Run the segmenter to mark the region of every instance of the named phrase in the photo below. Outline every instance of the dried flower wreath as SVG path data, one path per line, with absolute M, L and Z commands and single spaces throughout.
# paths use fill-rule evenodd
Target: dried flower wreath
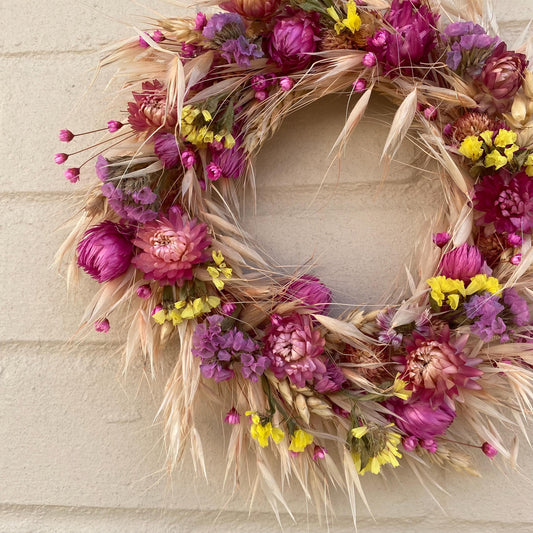
M 125 348 L 126 365 L 140 353 L 155 374 L 169 339 L 175 338 L 179 356 L 167 383 L 162 406 L 170 464 L 175 465 L 189 441 L 195 465 L 206 470 L 194 412 L 198 400 L 207 396 L 221 404 L 231 431 L 226 461 L 236 488 L 250 447 L 256 454 L 256 482 L 274 508 L 284 502 L 280 479 L 296 476 L 308 497 L 327 499 L 330 484 L 344 487 L 355 515 L 354 488 L 362 493 L 359 475 L 405 464 L 419 470 L 430 464 L 473 472 L 469 450 L 478 448 L 491 459 L 498 453 L 515 462 L 514 434 L 528 419 L 533 399 L 533 331 L 529 307 L 533 294 L 531 235 L 533 227 L 533 80 L 525 54 L 513 51 L 481 25 L 488 18 L 475 1 L 387 0 L 206 0 L 195 3 L 220 8 L 209 15 L 157 20 L 151 33 L 141 32 L 109 53 L 101 65 L 117 64 L 123 92 L 129 95 L 127 119 L 108 121 L 102 152 L 64 174 L 73 184 L 79 180 L 81 168 L 95 157 L 98 181 L 85 196 L 83 213 L 58 255 L 58 261 L 71 256 L 71 276 L 79 266 L 102 285 L 82 321 L 106 333 L 112 315 L 124 318 L 129 326 Z M 346 87 L 360 94 L 334 147 L 340 154 L 375 90 L 399 105 L 383 153 L 391 159 L 410 128 L 416 132 L 420 147 L 438 162 L 446 206 L 445 220 L 408 284 L 409 297 L 370 315 L 356 308 L 335 319 L 327 315 L 332 293 L 316 277 L 277 274 L 241 232 L 236 214 L 244 186 L 253 184 L 252 157 L 291 111 Z M 80 135 L 62 129 L 59 140 L 69 142 Z M 54 160 L 60 165 L 75 154 L 57 153 Z M 456 417 L 469 431 L 457 432 Z

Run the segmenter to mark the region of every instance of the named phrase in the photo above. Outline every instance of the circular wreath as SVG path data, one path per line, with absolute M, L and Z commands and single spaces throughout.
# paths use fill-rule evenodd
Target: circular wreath
M 353 486 L 360 490 L 359 474 L 377 473 L 405 462 L 414 468 L 431 464 L 472 472 L 471 451 L 512 458 L 515 452 L 501 436 L 513 434 L 529 415 L 533 389 L 533 331 L 529 309 L 533 284 L 531 233 L 533 226 L 533 77 L 525 55 L 508 49 L 505 43 L 478 24 L 483 18 L 473 1 L 463 14 L 453 1 L 446 4 L 428 0 L 336 0 L 203 0 L 211 14 L 158 20 L 153 31 L 141 32 L 105 57 L 101 65 L 117 64 L 122 94 L 128 94 L 127 114 L 109 121 L 96 155 L 64 173 L 73 184 L 79 180 L 81 167 L 96 159 L 97 182 L 85 196 L 82 216 L 58 256 L 67 256 L 102 285 L 82 321 L 105 333 L 116 318 L 127 326 L 126 365 L 140 354 L 155 374 L 167 343 L 180 354 L 167 383 L 162 408 L 170 464 L 175 465 L 189 441 L 195 463 L 203 464 L 202 447 L 193 412 L 205 397 L 219 404 L 231 431 L 226 458 L 236 486 L 249 447 L 257 454 L 257 479 L 273 506 L 284 501 L 278 478 L 296 477 L 304 488 L 340 483 L 353 501 Z M 384 149 L 384 157 L 393 158 L 406 133 L 415 130 L 420 148 L 438 162 L 446 213 L 409 282 L 406 298 L 371 314 L 355 308 L 336 318 L 327 315 L 332 293 L 311 274 L 288 276 L 272 267 L 251 244 L 238 225 L 241 192 L 254 184 L 253 157 L 289 113 L 328 94 L 347 91 L 361 93 L 334 147 L 339 153 L 364 113 L 373 91 L 384 95 L 398 105 Z M 69 142 L 81 135 L 62 129 L 59 140 Z M 75 154 L 57 153 L 54 160 L 61 165 Z

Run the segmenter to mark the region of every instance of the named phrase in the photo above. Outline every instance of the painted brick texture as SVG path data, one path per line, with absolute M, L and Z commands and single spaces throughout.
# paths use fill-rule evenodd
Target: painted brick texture
M 106 88 L 106 73 L 90 87 L 100 47 L 132 34 L 131 26 L 144 27 L 147 16 L 185 12 L 165 0 L 151 1 L 148 10 L 129 0 L 90 0 L 83 2 L 20 0 L 0 3 L 0 17 L 5 31 L 0 36 L 0 92 L 0 227 L 3 319 L 0 325 L 0 473 L 0 532 L 152 532 L 269 532 L 278 530 L 265 501 L 255 502 L 256 513 L 249 517 L 246 492 L 228 503 L 228 494 L 221 490 L 224 472 L 218 421 L 207 408 L 199 412 L 210 482 L 195 477 L 193 464 L 185 459 L 182 469 L 170 478 L 165 471 L 161 424 L 153 422 L 161 399 L 163 380 L 153 381 L 144 374 L 141 361 L 123 377 L 117 332 L 105 338 L 92 333 L 79 344 L 70 342 L 95 285 L 83 277 L 79 288 L 68 297 L 64 280 L 51 268 L 53 255 L 67 233 L 62 224 L 74 213 L 69 201 L 73 188 L 52 161 L 52 154 L 61 148 L 56 133 L 65 126 L 77 131 L 113 118 L 100 92 Z M 250 200 L 245 207 L 244 224 L 271 257 L 289 269 L 307 261 L 334 290 L 339 311 L 348 303 L 378 304 L 395 286 L 404 284 L 403 265 L 409 263 L 411 243 L 425 228 L 442 201 L 430 170 L 422 175 L 410 166 L 416 148 L 406 143 L 386 178 L 377 160 L 387 133 L 381 121 L 394 111 L 381 99 L 373 101 L 369 115 L 353 136 L 341 165 L 328 170 L 328 152 L 342 124 L 348 103 L 343 97 L 332 97 L 294 115 L 259 154 L 257 164 L 258 186 L 257 207 Z M 481 480 L 449 472 L 437 473 L 434 479 L 448 489 L 449 495 L 434 491 L 442 508 L 434 502 L 412 473 L 399 468 L 386 481 L 366 476 L 364 482 L 375 521 L 360 504 L 360 530 L 371 532 L 524 532 L 533 530 L 532 485 L 513 472 L 497 468 L 480 458 Z M 502 35 L 512 44 L 533 15 L 533 0 L 494 1 Z M 309 515 L 302 494 L 295 490 L 287 496 L 300 525 L 281 515 L 286 531 L 327 531 L 312 511 Z M 335 516 L 328 530 L 334 533 L 354 531 L 344 495 L 334 494 Z M 533 454 L 524 441 L 519 462 L 526 476 L 533 471 Z

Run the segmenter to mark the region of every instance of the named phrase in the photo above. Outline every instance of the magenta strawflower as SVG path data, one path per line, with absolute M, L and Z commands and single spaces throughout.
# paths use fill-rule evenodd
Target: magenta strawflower
M 451 235 L 449 233 L 445 232 L 440 232 L 442 233 L 437 233 L 433 235 L 433 243 L 439 247 L 439 248 L 443 248 L 451 239 Z
M 346 379 L 342 371 L 334 362 L 327 358 L 326 363 L 326 372 L 320 376 L 316 376 L 314 384 L 314 389 L 318 392 L 324 394 L 339 391 L 342 387 L 346 380 Z
M 198 12 L 195 19 L 194 30 L 197 31 L 202 31 L 205 26 L 207 23 L 207 18 L 205 14 L 201 12 Z
M 303 275 L 290 283 L 287 287 L 282 298 L 289 300 L 299 300 L 309 309 L 318 314 L 327 314 L 332 298 L 331 292 L 328 287 L 323 284 L 318 278 L 308 275 Z
M 161 215 L 157 220 L 148 222 L 138 230 L 132 243 L 141 250 L 132 260 L 132 264 L 145 274 L 145 279 L 154 280 L 166 285 L 176 284 L 181 287 L 186 280 L 193 280 L 193 266 L 207 260 L 208 256 L 205 251 L 211 242 L 206 225 L 197 223 L 195 219 L 189 220 L 176 205 L 169 210 L 168 218 Z
M 139 298 L 146 299 L 151 298 L 152 292 L 151 288 L 149 284 L 144 284 L 146 285 L 142 285 L 137 288 L 136 292 Z
M 246 167 L 246 155 L 240 138 L 237 138 L 234 146 L 229 149 L 224 148 L 218 149 L 210 149 L 211 157 L 211 163 L 206 167 L 208 178 L 214 181 L 220 178 L 227 178 L 236 179 L 244 175 Z
M 216 181 L 222 177 L 222 170 L 219 166 L 212 162 L 206 166 L 206 170 L 207 176 L 211 181 Z
M 511 257 L 510 262 L 512 264 L 516 266 L 520 264 L 522 259 L 522 255 L 523 254 L 519 253 Z
M 325 340 L 318 330 L 314 329 L 310 316 L 294 313 L 285 317 L 275 314 L 270 316 L 271 324 L 265 335 L 263 353 L 271 362 L 271 369 L 278 380 L 288 376 L 290 381 L 298 387 L 304 387 L 306 382 L 321 378 L 326 372 L 326 366 L 321 356 L 324 350 Z
M 73 139 L 75 135 L 69 130 L 67 129 L 62 129 L 64 130 L 60 130 L 59 136 L 59 140 L 63 142 L 69 142 Z
M 355 81 L 352 85 L 354 92 L 359 93 L 363 92 L 366 90 L 367 84 L 366 80 L 362 78 L 360 78 Z
M 287 92 L 291 90 L 294 86 L 294 80 L 287 76 L 285 76 L 280 79 L 280 87 L 283 91 Z
M 498 452 L 496 448 L 489 443 L 488 442 L 484 442 L 481 447 L 482 450 L 485 455 L 491 459 L 492 459 L 496 456 Z
M 288 9 L 288 16 L 283 17 L 278 19 L 273 29 L 267 44 L 268 53 L 272 60 L 285 72 L 295 71 L 304 68 L 312 61 L 313 57 L 311 54 L 317 50 L 317 44 L 320 39 L 319 13 L 310 13 L 300 10 Z
M 128 227 L 107 220 L 88 229 L 77 247 L 77 264 L 100 283 L 114 279 L 121 275 L 129 268 L 133 254 L 133 246 L 131 240 L 132 232 Z
M 487 273 L 485 262 L 481 253 L 477 247 L 464 243 L 459 247 L 444 254 L 441 259 L 439 267 L 440 273 L 448 278 L 461 280 L 467 283 L 476 275 L 482 273 Z
M 79 181 L 80 177 L 80 168 L 68 168 L 65 172 L 64 174 L 66 179 L 72 183 L 75 183 Z
M 477 222 L 478 226 L 493 223 L 496 231 L 501 233 L 528 232 L 533 228 L 533 180 L 524 172 L 512 175 L 505 171 L 501 171 L 497 174 L 483 177 L 479 183 L 475 185 L 474 204 L 475 209 L 485 214 Z
M 54 160 L 56 164 L 62 164 L 68 159 L 69 155 L 65 153 L 58 153 L 54 155 Z
M 114 133 L 121 129 L 124 125 L 120 122 L 115 120 L 112 120 L 107 122 L 107 128 L 110 133 Z
M 375 54 L 371 52 L 369 52 L 365 54 L 363 58 L 362 63 L 365 67 L 370 68 L 374 67 L 377 63 L 377 59 Z
M 514 233 L 512 233 L 507 236 L 508 245 L 512 247 L 516 247 L 521 246 L 523 242 L 523 238 L 519 235 Z
M 156 134 L 154 142 L 154 151 L 162 163 L 164 168 L 172 168 L 176 166 L 180 160 L 179 148 L 175 137 L 173 133 L 159 133 L 161 134 Z
M 413 436 L 409 436 L 402 439 L 402 444 L 403 448 L 407 451 L 414 451 L 418 445 L 419 441 L 418 437 Z
M 196 156 L 194 152 L 189 150 L 188 150 L 181 152 L 181 161 L 183 165 L 186 169 L 192 168 L 196 163 Z
M 225 422 L 231 425 L 236 425 L 240 423 L 240 416 L 238 412 L 235 408 L 236 407 L 232 407 L 225 416 L 224 421 Z
M 105 319 L 95 321 L 94 326 L 96 331 L 98 332 L 107 333 L 110 329 L 110 324 L 107 318 L 103 318 Z
M 235 303 L 231 302 L 225 302 L 221 307 L 223 313 L 230 316 L 236 311 L 237 307 Z

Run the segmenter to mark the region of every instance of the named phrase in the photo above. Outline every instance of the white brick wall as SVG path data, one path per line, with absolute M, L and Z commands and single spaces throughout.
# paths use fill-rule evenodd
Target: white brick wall
M 66 202 L 72 189 L 52 162 L 52 154 L 61 148 L 56 139 L 60 127 L 82 130 L 110 119 L 99 93 L 106 83 L 101 78 L 83 99 L 100 46 L 131 34 L 127 22 L 142 26 L 143 9 L 130 0 L 94 0 L 83 2 L 18 0 L 0 5 L 4 31 L 0 34 L 1 144 L 0 218 L 3 321 L 0 325 L 2 357 L 0 364 L 0 532 L 89 531 L 192 531 L 243 532 L 276 530 L 273 517 L 260 501 L 258 512 L 249 519 L 244 495 L 225 506 L 226 495 L 220 491 L 223 475 L 218 425 L 207 412 L 201 413 L 211 483 L 193 479 L 193 467 L 186 461 L 170 481 L 165 471 L 160 426 L 152 424 L 161 398 L 162 383 L 148 383 L 139 364 L 125 379 L 120 373 L 120 358 L 115 355 L 118 338 L 92 335 L 79 346 L 65 344 L 73 333 L 94 286 L 85 279 L 77 293 L 68 299 L 64 282 L 50 267 L 54 252 L 66 234 L 59 224 L 73 213 Z M 409 243 L 439 203 L 438 190 L 425 178 L 418 178 L 400 163 L 384 182 L 374 161 L 386 131 L 370 118 L 358 129 L 339 174 L 331 171 L 315 203 L 309 206 L 325 170 L 325 158 L 343 120 L 346 101 L 332 98 L 294 117 L 258 156 L 258 214 L 247 217 L 247 225 L 271 255 L 284 265 L 301 263 L 310 257 L 318 262 L 317 272 L 334 288 L 339 302 L 377 303 L 391 286 L 408 257 Z M 450 495 L 439 495 L 442 513 L 410 472 L 398 469 L 385 481 L 367 476 L 363 478 L 376 522 L 361 508 L 361 531 L 524 532 L 533 530 L 532 487 L 523 479 L 480 460 L 483 479 L 471 479 L 452 473 L 437 473 L 437 481 L 447 487 Z M 496 2 L 503 35 L 513 39 L 533 13 L 533 1 Z M 325 531 L 312 513 L 307 519 L 305 503 L 296 491 L 288 496 L 301 524 L 296 528 L 285 516 L 286 531 Z M 337 532 L 353 530 L 344 496 L 335 497 L 337 516 L 330 531 Z M 526 475 L 531 472 L 533 454 L 524 445 L 520 461 Z M 163 0 L 150 2 L 150 7 L 163 13 L 178 12 Z M 406 146 L 401 158 L 408 162 L 412 148 Z M 372 107 L 374 117 L 381 112 L 382 101 Z M 339 250 L 349 248 L 349 261 Z

